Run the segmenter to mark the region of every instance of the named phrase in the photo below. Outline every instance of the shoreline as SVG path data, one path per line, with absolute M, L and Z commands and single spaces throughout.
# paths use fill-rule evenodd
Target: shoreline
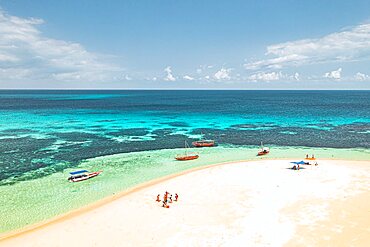
M 279 159 L 300 160 L 308 153 L 323 159 L 350 160 L 370 160 L 370 153 L 363 149 L 337 149 L 315 148 L 282 146 L 272 147 L 274 151 L 265 157 L 257 157 L 255 148 L 248 146 L 225 146 L 221 145 L 213 148 L 195 150 L 200 153 L 201 158 L 190 162 L 179 162 L 172 158 L 183 149 L 164 149 L 153 151 L 123 153 L 97 157 L 85 160 L 75 168 L 66 169 L 61 172 L 55 172 L 50 175 L 37 178 L 37 173 L 33 174 L 36 179 L 22 181 L 10 186 L 0 186 L 2 210 L 0 214 L 0 236 L 29 226 L 38 224 L 95 203 L 113 195 L 126 191 L 144 183 L 194 168 L 223 163 L 230 163 L 240 161 L 251 161 L 269 159 L 275 160 Z M 78 184 L 65 183 L 66 178 L 74 169 L 104 170 L 103 174 L 97 178 Z
M 74 217 L 75 216 L 88 212 L 95 209 L 126 196 L 144 189 L 149 187 L 174 178 L 197 171 L 214 167 L 231 164 L 245 162 L 251 162 L 256 160 L 239 160 L 241 161 L 219 163 L 205 166 L 197 167 L 192 168 L 181 172 L 169 175 L 156 179 L 145 182 L 128 189 L 102 199 L 92 203 L 71 211 L 65 213 L 54 217 L 47 220 L 18 229 L 4 234 L 0 234 L 0 242 L 4 240 L 10 239 L 31 232 L 41 229 L 49 225 L 63 221 Z M 266 158 L 262 160 L 267 160 Z M 285 160 L 284 158 L 280 160 Z
M 92 203 L 76 209 L 51 218 L 45 221 L 43 221 L 18 229 L 5 233 L 0 235 L 0 242 L 11 239 L 16 238 L 25 234 L 37 231 L 51 225 L 62 222 L 80 215 L 87 213 L 103 206 L 111 203 L 121 198 L 129 195 L 143 190 L 150 187 L 181 176 L 192 173 L 197 171 L 206 170 L 210 168 L 229 165 L 236 165 L 240 163 L 249 163 L 253 162 L 257 163 L 269 161 L 290 161 L 293 159 L 283 158 L 280 159 L 264 157 L 263 158 L 254 160 L 242 160 L 229 162 L 225 162 L 196 167 L 176 173 L 172 174 L 152 180 L 139 184 L 133 187 L 109 196 L 97 201 Z M 319 165 L 320 167 L 320 162 L 331 161 L 343 161 L 348 162 L 356 160 L 346 160 L 333 158 L 331 159 L 325 158 L 327 159 L 318 159 Z M 367 161 L 361 160 L 355 162 L 369 162 Z M 296 158 L 299 159 L 304 159 L 300 158 Z

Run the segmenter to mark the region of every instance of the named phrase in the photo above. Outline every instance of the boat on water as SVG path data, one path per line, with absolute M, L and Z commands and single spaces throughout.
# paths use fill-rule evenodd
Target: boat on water
M 198 140 L 200 141 L 196 141 L 192 142 L 192 145 L 195 147 L 213 147 L 215 145 L 215 141 L 213 140 Z
M 260 156 L 268 154 L 270 151 L 271 150 L 267 147 L 264 147 L 262 142 L 261 141 L 261 146 L 258 152 L 257 156 Z
M 208 140 L 200 139 L 200 140 L 192 142 L 192 145 L 195 147 L 213 147 L 215 145 L 215 141 L 213 140 Z M 203 137 L 203 132 L 202 135 Z
M 70 174 L 71 176 L 67 179 L 71 182 L 78 182 L 86 180 L 97 176 L 104 171 L 90 172 L 86 170 L 80 170 L 78 171 L 70 172 Z
M 195 153 L 188 153 L 187 150 L 189 147 L 188 143 L 187 142 L 186 140 L 185 142 L 185 152 L 184 154 L 180 154 L 176 155 L 175 159 L 179 161 L 185 161 L 197 159 L 199 158 L 199 155 Z

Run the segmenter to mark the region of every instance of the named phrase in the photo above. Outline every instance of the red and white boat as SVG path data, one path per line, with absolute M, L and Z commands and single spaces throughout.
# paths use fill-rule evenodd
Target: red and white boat
M 196 141 L 192 142 L 192 145 L 195 147 L 213 147 L 215 145 L 215 141 L 213 140 L 198 140 L 200 141 Z
M 104 171 L 90 172 L 86 171 L 88 170 L 78 170 L 80 171 L 70 172 L 71 176 L 68 179 L 69 181 L 74 182 L 78 182 L 86 180 L 97 176 Z
M 270 151 L 268 147 L 264 147 L 262 141 L 261 143 L 261 147 L 258 152 L 257 156 L 260 156 L 268 154 Z
M 188 143 L 185 140 L 185 154 L 180 154 L 176 155 L 175 159 L 179 161 L 185 161 L 197 159 L 199 158 L 199 155 L 196 153 L 188 153 L 187 150 L 189 147 Z

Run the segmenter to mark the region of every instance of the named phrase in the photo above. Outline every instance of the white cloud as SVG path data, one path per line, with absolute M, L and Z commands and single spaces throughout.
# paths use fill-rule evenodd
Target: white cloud
M 217 80 L 229 80 L 231 79 L 230 74 L 230 73 L 232 69 L 221 68 L 221 69 L 214 74 L 214 78 Z
M 358 72 L 357 72 L 354 77 L 354 79 L 358 81 L 362 81 L 369 80 L 370 78 L 370 76 L 366 74 Z
M 280 80 L 283 76 L 282 72 L 259 72 L 254 74 L 253 74 L 248 77 L 248 80 L 250 80 L 254 82 L 261 81 L 275 81 Z
M 300 74 L 296 72 L 292 77 L 292 79 L 296 80 L 297 81 L 301 80 L 300 79 Z
M 66 81 L 70 82 L 81 81 L 85 82 L 110 80 L 115 77 L 118 78 L 122 71 L 122 69 L 106 61 L 107 57 L 97 55 L 88 51 L 80 44 L 46 37 L 37 27 L 45 21 L 40 19 L 32 18 L 22 18 L 10 15 L 0 9 L 0 81 L 8 82 L 15 81 L 30 82 L 35 81 Z M 17 72 L 17 75 L 12 74 Z
M 194 81 L 194 78 L 190 76 L 186 75 L 182 77 L 184 78 L 183 79 L 192 81 L 193 79 Z
M 173 76 L 171 67 L 169 66 L 167 66 L 164 70 L 165 73 L 166 71 L 166 75 L 164 79 L 164 80 L 169 81 L 176 81 L 176 78 Z
M 266 55 L 273 57 L 253 62 L 247 63 L 243 66 L 247 69 L 254 70 L 266 68 L 269 69 L 278 69 L 291 66 L 298 66 L 306 64 L 314 64 L 339 61 L 343 62 L 364 60 L 370 58 L 370 23 L 361 24 L 347 30 L 332 33 L 317 39 L 305 39 L 288 42 L 272 45 L 267 47 Z
M 324 76 L 324 78 L 339 80 L 341 79 L 341 76 L 342 68 L 339 68 L 339 69 L 325 73 Z
M 124 78 L 125 80 L 129 81 L 133 80 L 131 79 L 133 78 L 128 75 L 125 75 Z

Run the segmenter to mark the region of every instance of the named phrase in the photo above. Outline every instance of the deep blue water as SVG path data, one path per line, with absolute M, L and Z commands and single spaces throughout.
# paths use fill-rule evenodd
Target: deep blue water
M 205 138 L 215 139 L 221 145 L 257 145 L 262 141 L 270 145 L 321 147 L 348 148 L 370 148 L 370 91 L 11 91 L 0 91 L 0 185 L 34 178 L 27 173 L 43 168 L 43 172 L 38 174 L 45 175 L 75 166 L 84 159 L 104 155 L 126 152 L 157 149 L 182 147 L 184 140 L 192 141 L 203 134 Z

